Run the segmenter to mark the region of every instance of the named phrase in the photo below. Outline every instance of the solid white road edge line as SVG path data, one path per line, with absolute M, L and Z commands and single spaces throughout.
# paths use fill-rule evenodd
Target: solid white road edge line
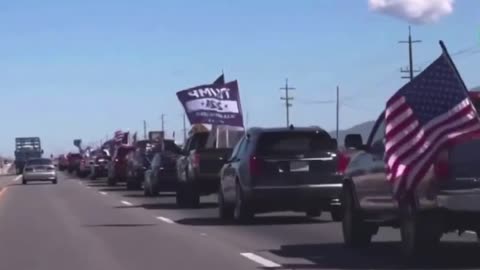
M 122 199 L 121 203 L 127 205 L 128 206 L 132 206 L 133 204 L 127 201 L 123 201 Z
M 168 218 L 160 216 L 157 216 L 156 219 L 163 221 L 170 224 L 174 224 L 175 222 L 172 220 Z
M 253 253 L 239 253 L 243 256 L 263 266 L 264 267 L 272 268 L 275 267 L 281 267 L 281 265 L 269 260 L 268 260 Z
M 102 195 L 107 195 L 107 192 L 98 192 Z

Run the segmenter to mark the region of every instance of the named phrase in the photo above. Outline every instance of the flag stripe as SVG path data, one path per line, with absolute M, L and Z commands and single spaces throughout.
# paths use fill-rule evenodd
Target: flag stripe
M 423 180 L 434 163 L 440 151 L 453 144 L 458 142 L 457 138 L 470 138 L 476 133 L 480 133 L 480 119 L 469 97 L 468 92 L 465 86 L 446 51 L 411 81 L 396 92 L 387 102 L 385 110 L 385 163 L 387 180 L 392 184 L 395 197 L 403 196 L 415 191 L 419 183 Z
M 415 166 L 410 174 L 408 170 L 404 175 L 404 177 L 409 177 L 405 179 L 397 179 L 396 182 L 400 185 L 396 186 L 397 191 L 394 193 L 398 193 L 403 189 L 409 190 L 416 187 L 423 179 L 426 174 L 430 168 L 434 158 L 438 153 L 441 149 L 440 147 L 445 143 L 458 137 L 467 135 L 468 137 L 471 132 L 478 131 L 480 130 L 478 123 L 477 119 L 473 119 L 468 122 L 462 124 L 461 126 L 444 131 L 441 139 L 438 139 L 436 144 L 428 154 L 427 156 L 417 162 L 413 162 L 420 165 Z M 457 132 L 452 133 L 456 129 L 462 130 Z
M 458 117 L 462 117 L 468 114 L 469 112 L 468 108 L 465 108 L 465 110 L 461 111 L 456 115 L 454 115 L 450 118 L 444 120 L 444 122 L 432 127 L 428 131 L 421 130 L 413 140 L 405 145 L 402 150 L 397 151 L 402 153 L 401 156 L 397 156 L 394 154 L 388 157 L 387 158 L 387 164 L 392 167 L 393 176 L 394 178 L 398 175 L 397 170 L 398 166 L 402 165 L 404 166 L 408 166 L 411 164 L 416 164 L 423 153 L 429 149 L 431 142 L 435 142 L 442 134 L 446 130 L 450 128 L 455 125 L 458 125 L 468 120 L 469 119 L 463 118 L 458 119 Z
M 469 117 L 471 117 L 468 121 L 452 123 L 442 134 L 435 138 L 434 143 L 430 145 L 431 151 L 424 151 L 420 157 L 416 161 L 412 163 L 412 173 L 407 179 L 407 188 L 410 188 L 413 182 L 413 176 L 417 175 L 422 168 L 422 167 L 426 165 L 428 161 L 432 159 L 434 153 L 437 153 L 438 149 L 443 146 L 446 141 L 454 138 L 461 135 L 466 132 L 469 133 L 478 129 L 477 122 L 474 114 L 470 112 Z

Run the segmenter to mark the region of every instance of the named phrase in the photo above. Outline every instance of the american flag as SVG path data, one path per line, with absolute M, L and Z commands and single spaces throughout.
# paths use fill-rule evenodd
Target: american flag
M 118 143 L 121 143 L 123 139 L 124 133 L 122 130 L 117 130 L 116 132 L 115 130 L 114 137 L 114 141 Z
M 474 133 L 480 131 L 480 121 L 475 108 L 469 99 L 467 90 L 460 76 L 456 70 L 446 51 L 442 55 L 410 82 L 404 86 L 389 99 L 386 105 L 385 116 L 385 157 L 387 178 L 393 185 L 394 195 L 399 198 L 411 193 L 426 174 L 440 150 L 457 139 L 470 136 Z

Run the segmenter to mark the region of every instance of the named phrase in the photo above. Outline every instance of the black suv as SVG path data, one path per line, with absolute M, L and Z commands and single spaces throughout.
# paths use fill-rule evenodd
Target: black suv
M 342 177 L 337 171 L 337 143 L 327 132 L 319 128 L 296 128 L 292 126 L 288 128 L 251 128 L 235 147 L 231 156 L 221 170 L 221 180 L 219 194 L 219 216 L 223 219 L 229 219 L 234 217 L 237 221 L 243 222 L 252 219 L 255 213 L 292 210 L 305 212 L 309 216 L 319 216 L 323 210 L 330 211 L 334 220 L 341 220 L 341 212 L 339 200 L 342 186 Z

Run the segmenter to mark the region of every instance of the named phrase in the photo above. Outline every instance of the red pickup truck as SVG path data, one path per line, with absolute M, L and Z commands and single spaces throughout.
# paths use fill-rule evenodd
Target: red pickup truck
M 113 155 L 108 167 L 108 174 L 107 183 L 109 186 L 113 186 L 120 182 L 126 182 L 127 176 L 127 155 L 136 148 L 132 147 L 134 146 L 122 145 L 116 148 Z

